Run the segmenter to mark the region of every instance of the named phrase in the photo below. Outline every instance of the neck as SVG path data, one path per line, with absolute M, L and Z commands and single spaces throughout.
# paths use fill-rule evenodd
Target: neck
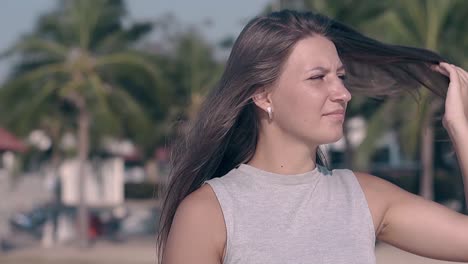
M 256 150 L 251 160 L 247 164 L 269 172 L 288 175 L 304 173 L 313 170 L 316 166 L 316 157 L 317 145 L 309 146 L 303 142 L 298 141 L 286 136 L 279 132 L 269 131 L 269 133 L 262 133 L 260 130 L 259 138 L 257 143 Z

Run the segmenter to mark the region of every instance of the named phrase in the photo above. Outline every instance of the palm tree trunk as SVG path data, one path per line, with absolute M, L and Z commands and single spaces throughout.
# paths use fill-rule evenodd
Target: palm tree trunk
M 440 109 L 441 105 L 441 100 L 429 98 L 430 101 L 422 127 L 421 148 L 421 154 L 422 170 L 420 180 L 420 195 L 426 199 L 430 200 L 434 199 L 434 134 L 434 127 L 433 122 L 437 109 Z
M 433 181 L 434 177 L 433 160 L 433 148 L 434 129 L 432 123 L 427 119 L 430 119 L 429 114 L 424 122 L 421 141 L 421 155 L 422 169 L 420 181 L 420 195 L 426 199 L 433 200 Z
M 86 162 L 88 157 L 89 149 L 89 136 L 90 118 L 88 113 L 85 108 L 80 108 L 78 120 L 78 146 L 79 168 L 79 198 L 78 213 L 79 235 L 79 242 L 81 247 L 88 247 L 88 210 L 86 202 L 86 191 L 85 187 L 86 179 Z
M 59 210 L 61 203 L 61 185 L 59 169 L 60 163 L 61 162 L 60 155 L 56 142 L 58 142 L 58 137 L 52 136 L 54 144 L 52 146 L 52 156 L 51 161 L 52 171 L 55 182 L 53 190 L 53 198 L 52 202 L 53 206 L 52 217 L 52 224 L 53 228 L 52 233 L 52 243 L 55 244 L 57 243 L 57 236 L 58 224 Z

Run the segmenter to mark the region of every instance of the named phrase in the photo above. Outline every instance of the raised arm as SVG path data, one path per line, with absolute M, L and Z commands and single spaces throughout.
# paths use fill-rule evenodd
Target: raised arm
M 383 216 L 377 232 L 377 238 L 401 249 L 426 257 L 443 260 L 452 261 L 468 262 L 468 216 L 463 215 L 436 203 L 410 193 L 388 182 L 371 175 L 363 173 L 355 173 L 358 179 L 365 188 L 368 199 L 379 200 L 379 208 L 383 208 Z M 445 111 L 443 123 L 450 136 L 457 155 L 463 176 L 465 188 L 465 197 L 468 197 L 468 73 L 460 68 L 446 63 L 442 63 L 434 69 L 450 77 L 450 83 L 445 104 Z
M 436 66 L 435 69 L 436 70 L 450 78 L 450 82 L 445 103 L 445 112 L 443 120 L 443 124 L 446 129 L 447 130 L 455 149 L 461 171 L 463 176 L 465 196 L 468 200 L 468 73 L 464 70 L 457 66 L 445 63 L 441 63 L 440 66 Z

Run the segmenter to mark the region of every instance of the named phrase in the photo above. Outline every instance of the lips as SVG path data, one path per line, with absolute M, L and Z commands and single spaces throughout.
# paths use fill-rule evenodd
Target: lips
M 341 122 L 343 122 L 345 117 L 345 113 L 344 109 L 339 109 L 332 111 L 322 115 L 327 117 L 327 118 Z
M 324 116 L 329 115 L 344 115 L 345 111 L 342 109 L 338 109 L 333 111 L 332 111 L 325 114 L 324 115 Z

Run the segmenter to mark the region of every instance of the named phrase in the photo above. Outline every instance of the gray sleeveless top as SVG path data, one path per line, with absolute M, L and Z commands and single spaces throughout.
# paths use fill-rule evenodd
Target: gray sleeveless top
M 223 264 L 283 264 L 287 263 L 302 264 L 318 264 L 322 263 L 339 264 L 375 264 L 375 232 L 369 208 L 363 192 L 353 172 L 345 169 L 328 170 L 322 166 L 318 166 L 313 170 L 302 174 L 284 175 L 267 172 L 246 164 L 242 164 L 222 177 L 205 181 L 215 192 L 223 213 L 227 232 L 227 239 Z

